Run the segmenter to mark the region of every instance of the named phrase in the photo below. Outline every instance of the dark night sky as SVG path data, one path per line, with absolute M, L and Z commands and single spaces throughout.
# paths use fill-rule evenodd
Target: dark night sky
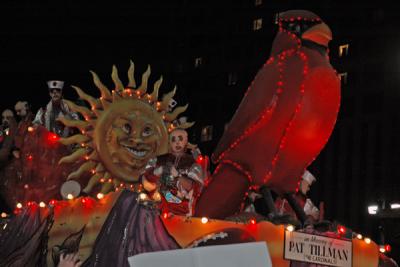
M 96 94 L 89 71 L 94 70 L 99 74 L 105 84 L 111 86 L 111 67 L 114 63 L 119 67 L 122 80 L 126 82 L 125 75 L 130 59 L 134 59 L 137 67 L 137 81 L 148 63 L 152 65 L 152 76 L 153 81 L 162 74 L 164 78 L 163 92 L 170 90 L 174 84 L 178 85 L 178 102 L 191 104 L 188 113 L 199 127 L 210 124 L 219 125 L 215 127 L 216 138 L 210 144 L 201 144 L 205 152 L 211 152 L 223 128 L 223 124 L 228 121 L 257 70 L 268 57 L 274 31 L 273 24 L 273 14 L 279 11 L 297 8 L 308 9 L 320 15 L 332 29 L 334 37 L 331 48 L 332 65 L 340 72 L 349 71 L 349 85 L 342 88 L 342 105 L 337 127 L 326 149 L 312 166 L 312 170 L 321 178 L 328 177 L 327 170 L 335 165 L 328 162 L 343 158 L 351 158 L 342 165 L 356 166 L 355 162 L 361 161 L 361 165 L 353 170 L 356 178 L 352 179 L 337 172 L 335 168 L 332 172 L 339 177 L 334 183 L 322 182 L 312 192 L 315 199 L 327 201 L 332 206 L 330 214 L 358 229 L 373 232 L 367 220 L 364 210 L 354 217 L 349 212 L 342 212 L 347 206 L 348 196 L 336 201 L 334 192 L 351 187 L 347 184 L 353 182 L 352 188 L 363 182 L 362 189 L 369 193 L 346 191 L 348 195 L 360 195 L 356 206 L 363 208 L 371 195 L 376 199 L 386 194 L 399 197 L 400 184 L 399 173 L 395 167 L 400 165 L 399 151 L 400 145 L 396 138 L 400 132 L 398 115 L 400 55 L 400 35 L 395 27 L 399 25 L 398 12 L 400 8 L 385 1 L 357 3 L 346 1 L 264 1 L 260 8 L 255 8 L 252 0 L 192 1 L 184 0 L 162 1 L 133 1 L 129 3 L 100 3 L 96 1 L 20 1 L 2 0 L 0 6 L 0 85 L 3 95 L 0 99 L 0 110 L 13 107 L 17 100 L 28 100 L 35 111 L 49 101 L 45 80 L 61 79 L 66 81 L 65 96 L 69 99 L 77 99 L 69 85 L 78 85 L 92 94 Z M 357 144 L 357 131 L 362 140 L 362 130 L 376 125 L 379 130 L 375 137 L 366 138 L 365 142 L 372 142 L 377 148 L 366 161 L 366 167 L 371 162 L 377 167 L 370 171 L 362 171 L 364 165 L 360 156 L 366 143 L 361 143 L 357 152 L 341 152 L 338 144 Z M 343 42 L 350 43 L 351 56 L 346 63 L 337 58 L 337 46 Z M 226 87 L 226 76 L 233 71 L 239 74 L 236 87 Z M 263 30 L 255 33 L 251 30 L 252 19 L 263 17 Z M 195 57 L 203 57 L 203 66 L 198 69 L 192 67 Z M 399 235 L 400 228 L 392 227 L 390 235 Z M 349 132 L 349 143 L 341 142 Z M 380 154 L 375 163 L 373 154 Z

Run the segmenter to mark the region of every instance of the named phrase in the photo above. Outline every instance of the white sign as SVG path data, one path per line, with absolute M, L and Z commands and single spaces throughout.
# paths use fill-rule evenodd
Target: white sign
M 267 246 L 265 242 L 253 242 L 249 243 L 227 245 L 209 246 L 194 248 L 144 253 L 127 258 L 131 267 L 178 267 L 182 266 L 187 267 L 240 267 L 248 266 L 257 267 L 272 267 L 272 264 Z
M 316 235 L 297 232 L 293 232 L 285 231 L 285 237 L 284 258 L 288 260 L 292 260 L 330 266 L 347 267 L 352 267 L 352 244 L 351 240 L 345 240 Z

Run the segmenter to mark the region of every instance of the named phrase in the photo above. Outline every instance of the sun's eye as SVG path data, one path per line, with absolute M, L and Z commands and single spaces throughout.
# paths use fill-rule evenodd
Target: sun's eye
M 143 131 L 142 134 L 143 137 L 145 137 L 149 136 L 153 134 L 153 131 L 151 127 L 147 126 L 146 126 Z
M 123 125 L 122 129 L 125 133 L 130 134 L 131 133 L 131 129 L 132 129 L 130 125 L 127 123 Z

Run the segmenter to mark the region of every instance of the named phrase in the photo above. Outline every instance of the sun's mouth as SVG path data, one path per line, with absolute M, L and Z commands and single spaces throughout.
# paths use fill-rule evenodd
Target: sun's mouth
M 123 145 L 122 143 L 122 145 L 125 149 L 127 151 L 134 156 L 138 158 L 144 158 L 149 154 L 150 150 L 149 148 L 139 148 L 126 145 Z

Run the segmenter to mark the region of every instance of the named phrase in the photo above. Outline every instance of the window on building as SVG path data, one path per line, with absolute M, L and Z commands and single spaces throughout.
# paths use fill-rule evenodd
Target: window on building
M 348 73 L 346 72 L 342 73 L 340 73 L 339 76 L 340 79 L 342 84 L 343 85 L 347 84 L 348 78 Z
M 202 60 L 203 62 L 202 57 L 197 57 L 195 60 L 195 66 L 196 68 L 202 65 Z
M 255 0 L 255 6 L 258 6 L 262 4 L 262 0 Z
M 212 125 L 208 125 L 208 126 L 203 127 L 201 131 L 201 142 L 211 141 L 212 139 L 213 131 L 213 127 Z
M 231 86 L 236 85 L 237 81 L 237 73 L 229 73 L 228 78 L 228 85 Z
M 340 45 L 339 48 L 339 57 L 343 57 L 348 55 L 349 45 L 350 44 L 343 44 L 345 45 Z
M 258 18 L 260 19 L 255 19 L 253 22 L 253 31 L 256 31 L 261 29 L 262 27 L 262 18 Z

